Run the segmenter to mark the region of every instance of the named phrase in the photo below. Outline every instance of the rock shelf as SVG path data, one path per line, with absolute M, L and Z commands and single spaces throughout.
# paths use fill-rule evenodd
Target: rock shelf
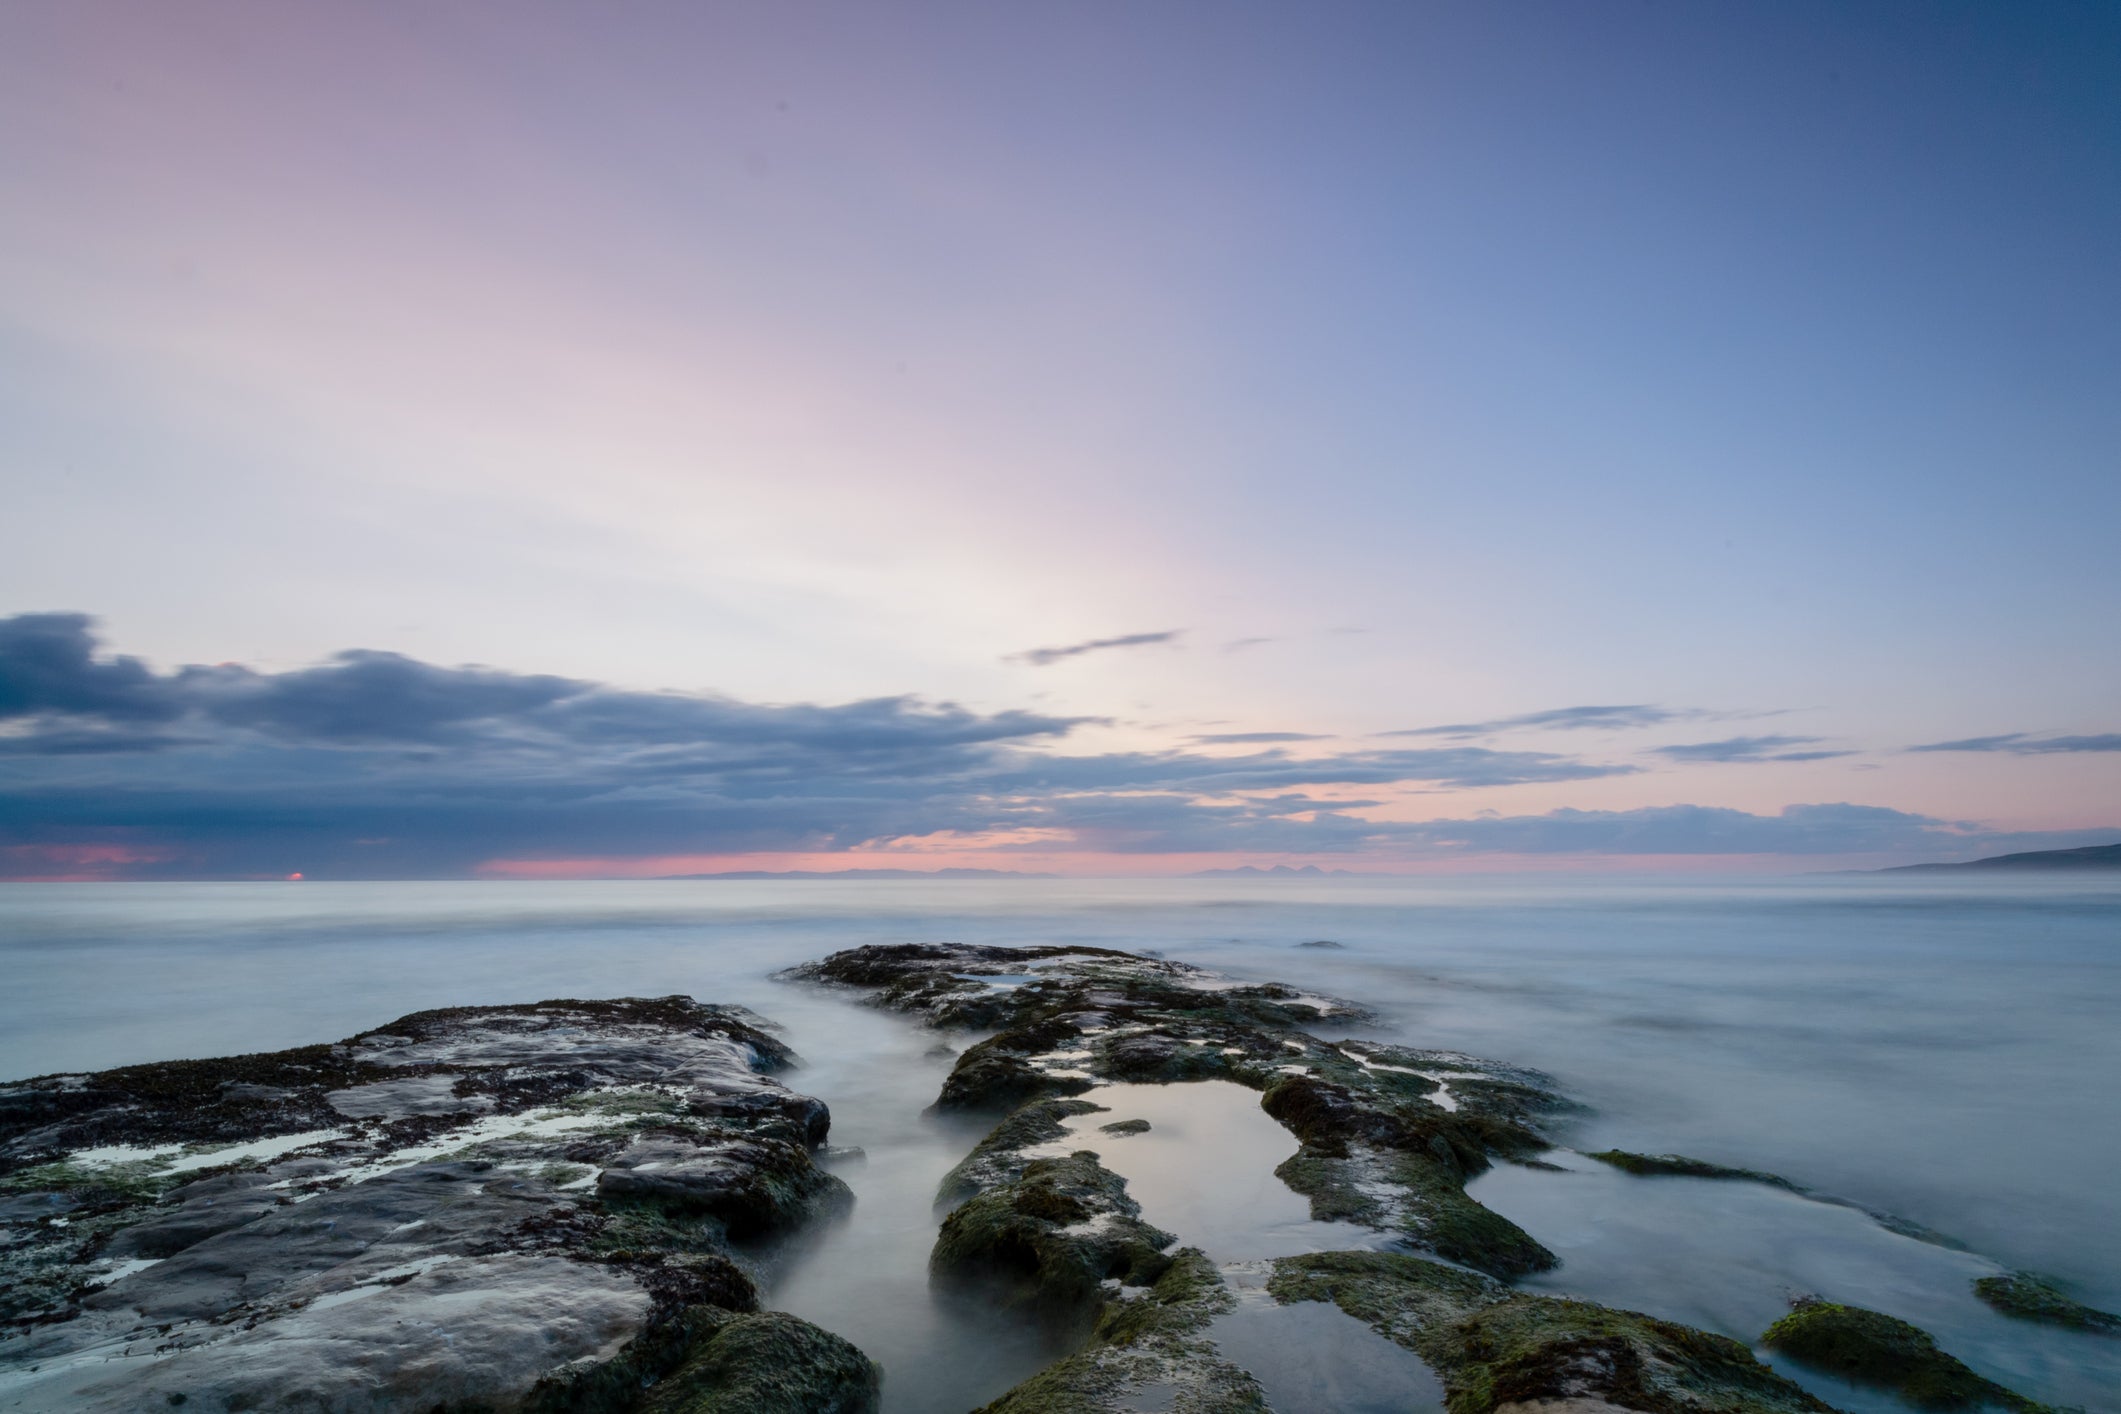
M 791 1316 L 759 1312 L 757 1285 L 775 1238 L 848 1201 L 846 1186 L 812 1162 L 831 1122 L 825 1105 L 774 1080 L 795 1058 L 751 1013 L 676 997 L 424 1011 L 332 1046 L 33 1079 L 0 1090 L 1 1409 L 521 1409 L 537 1411 L 858 1411 L 873 1406 L 878 1375 L 859 1350 Z

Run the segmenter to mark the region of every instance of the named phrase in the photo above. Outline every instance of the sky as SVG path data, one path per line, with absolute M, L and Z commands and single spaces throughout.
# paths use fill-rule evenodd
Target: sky
M 0 878 L 534 877 L 891 866 L 1154 874 L 1277 862 L 1357 870 L 1817 870 L 2121 840 L 2121 13 L 2103 4 L 854 4 L 75 4 L 0 8 Z

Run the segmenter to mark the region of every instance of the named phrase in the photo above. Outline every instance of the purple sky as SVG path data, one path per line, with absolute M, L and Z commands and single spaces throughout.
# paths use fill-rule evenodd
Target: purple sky
M 1826 867 L 2108 839 L 2121 824 L 2120 477 L 2121 17 L 2095 5 L 1663 6 L 97 4 L 0 10 L 0 864 L 0 874 L 525 873 L 877 861 L 1160 872 L 1247 859 L 1364 867 Z M 109 697 L 114 653 L 140 659 L 123 703 Z

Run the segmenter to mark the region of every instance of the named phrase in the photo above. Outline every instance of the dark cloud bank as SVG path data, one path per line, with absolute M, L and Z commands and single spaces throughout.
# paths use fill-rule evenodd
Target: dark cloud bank
M 1321 801 L 1316 787 L 1410 786 L 1441 790 L 1590 779 L 1638 769 L 1555 754 L 1463 747 L 1347 751 L 1299 759 L 1275 748 L 1226 754 L 1179 751 L 1061 755 L 1049 749 L 1084 720 L 1011 710 L 988 714 L 902 696 L 833 705 L 747 703 L 719 697 L 629 691 L 571 678 L 435 666 L 387 652 L 350 651 L 316 667 L 272 674 L 228 665 L 155 672 L 136 658 L 98 656 L 90 619 L 74 613 L 0 618 L 0 876 L 52 875 L 92 866 L 138 877 L 224 877 L 302 872 L 312 877 L 462 876 L 489 859 L 837 850 L 944 831 L 1059 830 L 1054 846 L 1120 852 L 1788 854 L 1961 853 L 1973 846 L 2065 843 L 2063 836 L 1983 836 L 1940 821 L 1875 807 L 1807 804 L 1770 817 L 1695 806 L 1381 825 L 1349 815 L 1367 801 Z

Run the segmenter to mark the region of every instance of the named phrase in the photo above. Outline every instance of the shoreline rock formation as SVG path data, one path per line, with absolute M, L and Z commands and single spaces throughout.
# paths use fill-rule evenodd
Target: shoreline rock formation
M 32 1079 L 0 1090 L 0 1321 L 0 1409 L 136 1410 L 147 1407 L 585 1411 L 859 1412 L 874 1407 L 878 1372 L 852 1345 L 790 1316 L 759 1311 L 757 1284 L 777 1237 L 849 1201 L 848 1189 L 812 1161 L 830 1126 L 825 1105 L 772 1079 L 796 1060 L 750 1013 L 675 997 L 424 1011 L 331 1046 Z
M 1511 1291 L 1508 1279 L 1554 1266 L 1554 1256 L 1522 1230 L 1464 1194 L 1465 1180 L 1496 1162 L 1529 1161 L 1548 1146 L 1537 1125 L 1568 1106 L 1543 1075 L 1451 1053 L 1317 1037 L 1308 1028 L 1366 1020 L 1359 1007 L 1274 984 L 1242 985 L 1181 963 L 1103 949 L 914 944 L 853 948 L 783 975 L 857 990 L 873 1004 L 917 1016 L 936 1028 L 993 1031 L 960 1054 L 936 1101 L 937 1110 L 994 1114 L 999 1122 L 943 1181 L 937 1201 L 960 1204 L 945 1218 L 930 1267 L 939 1283 L 967 1286 L 1074 1321 L 1086 1344 L 988 1405 L 979 1414 L 1112 1414 L 1152 1399 L 1158 1407 L 1243 1414 L 1268 1407 L 1257 1381 L 1207 1334 L 1235 1299 L 1222 1271 L 1203 1253 L 1153 1229 L 1094 1150 L 1039 1153 L 1071 1135 L 1064 1121 L 1101 1110 L 1094 1097 L 1102 1085 L 1230 1081 L 1260 1092 L 1260 1104 L 1301 1146 L 1276 1172 L 1320 1220 L 1348 1223 L 1351 1241 L 1394 1245 L 1276 1259 L 1267 1286 L 1276 1302 L 1329 1301 L 1420 1356 L 1444 1381 L 1452 1414 L 1631 1409 L 1661 1414 L 1812 1414 L 1830 1408 L 1728 1339 L 1628 1311 Z

